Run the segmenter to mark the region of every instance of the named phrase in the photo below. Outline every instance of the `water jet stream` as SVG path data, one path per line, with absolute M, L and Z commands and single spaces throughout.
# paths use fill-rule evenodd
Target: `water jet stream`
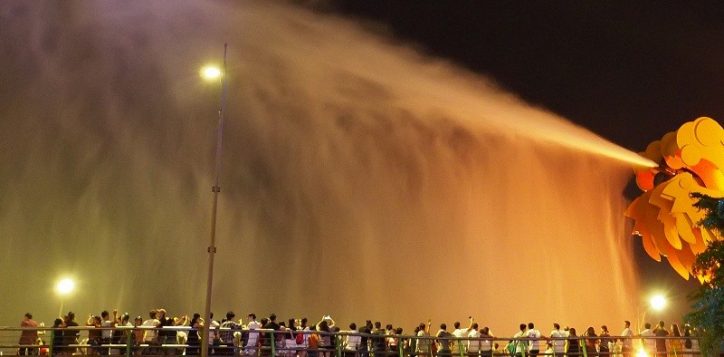
M 427 318 L 448 321 L 474 315 L 499 335 L 512 334 L 521 320 L 579 326 L 597 323 L 615 326 L 634 312 L 629 300 L 638 290 L 623 214 L 626 203 L 620 194 L 631 175 L 630 164 L 650 165 L 629 152 L 549 112 L 528 105 L 476 75 L 364 32 L 343 20 L 269 2 L 201 2 L 173 0 L 144 3 L 4 2 L 0 8 L 0 48 L 13 56 L 0 57 L 0 161 L 0 265 L 4 286 L 14 286 L 0 302 L 0 324 L 13 324 L 27 309 L 46 322 L 55 314 L 52 294 L 41 286 L 63 272 L 77 277 L 78 292 L 64 304 L 80 314 L 118 307 L 138 314 L 163 305 L 173 314 L 201 311 L 214 139 L 217 88 L 196 80 L 199 66 L 218 56 L 220 42 L 229 41 L 229 93 L 220 206 L 213 310 L 304 315 L 313 318 L 328 312 L 340 323 L 377 319 L 409 327 Z

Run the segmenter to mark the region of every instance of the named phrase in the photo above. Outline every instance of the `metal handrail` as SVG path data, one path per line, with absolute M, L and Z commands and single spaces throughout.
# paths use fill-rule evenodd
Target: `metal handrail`
M 393 355 L 397 356 L 420 355 L 432 356 L 436 354 L 433 346 L 445 341 L 451 350 L 441 349 L 436 355 L 451 356 L 453 350 L 462 357 L 470 356 L 467 351 L 467 341 L 490 342 L 492 356 L 507 356 L 511 354 L 505 347 L 511 343 L 525 343 L 536 340 L 541 348 L 539 355 L 556 357 L 556 353 L 546 353 L 544 342 L 579 340 L 578 356 L 589 357 L 585 342 L 594 340 L 594 343 L 604 341 L 614 342 L 626 340 L 634 341 L 639 344 L 646 340 L 651 341 L 661 340 L 681 342 L 682 352 L 685 339 L 697 340 L 696 336 L 672 336 L 634 336 L 630 337 L 616 336 L 592 337 L 584 336 L 552 338 L 543 336 L 539 338 L 519 337 L 520 338 L 487 336 L 473 337 L 457 337 L 450 335 L 442 337 L 407 335 L 393 335 L 345 331 L 333 332 L 311 331 L 291 331 L 294 337 L 298 334 L 330 336 L 331 346 L 324 346 L 314 349 L 307 346 L 286 346 L 279 336 L 291 334 L 289 330 L 214 328 L 217 338 L 225 331 L 241 333 L 240 342 L 226 341 L 209 347 L 217 349 L 233 349 L 236 354 L 243 350 L 256 351 L 257 356 L 268 355 L 275 356 L 294 351 L 314 351 L 334 353 L 338 357 L 342 357 L 345 353 L 354 352 L 358 355 L 376 354 Z M 111 327 L 75 326 L 64 328 L 41 327 L 33 328 L 0 327 L 0 335 L 25 331 L 36 331 L 45 339 L 43 344 L 24 345 L 17 343 L 3 343 L 0 339 L 0 349 L 37 348 L 47 349 L 50 354 L 53 348 L 62 347 L 97 350 L 102 349 L 125 349 L 125 356 L 131 356 L 135 351 L 146 348 L 171 349 L 200 348 L 200 345 L 185 343 L 147 343 L 133 340 L 136 331 L 168 331 L 193 333 L 202 331 L 188 326 L 173 326 L 158 328 L 143 326 L 121 326 Z M 78 343 L 53 344 L 57 332 L 70 331 L 78 331 L 78 333 L 66 337 L 75 339 L 83 331 L 102 331 L 104 330 L 123 331 L 125 335 L 113 337 L 115 342 L 94 345 Z M 344 345 L 345 336 L 359 336 L 367 339 L 368 346 L 361 346 L 355 350 L 345 350 Z M 242 337 L 251 333 L 258 333 L 257 342 L 254 346 L 244 346 Z M 419 345 L 421 340 L 426 340 L 427 351 L 409 351 L 412 344 Z M 399 341 L 393 350 L 387 343 L 388 337 Z M 527 357 L 527 345 L 520 357 Z M 688 350 L 686 354 L 693 355 L 700 352 Z M 611 351 L 609 355 L 620 355 L 620 352 Z M 124 343 L 118 343 L 118 338 L 125 339 Z M 476 349 L 475 355 L 480 354 L 481 349 Z M 678 357 L 675 350 L 672 357 Z

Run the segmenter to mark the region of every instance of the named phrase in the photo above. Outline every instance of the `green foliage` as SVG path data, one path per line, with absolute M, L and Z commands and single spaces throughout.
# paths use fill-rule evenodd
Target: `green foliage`
M 701 350 L 708 355 L 716 355 L 724 340 L 724 272 L 721 268 L 724 264 L 724 241 L 720 240 L 712 243 L 703 253 L 699 254 L 693 268 L 695 273 L 705 275 L 709 278 L 692 297 L 694 311 L 686 316 L 686 320 L 692 325 L 698 328 L 701 339 Z M 695 207 L 706 210 L 706 218 L 698 223 L 705 227 L 719 232 L 720 235 L 724 235 L 724 199 L 715 199 L 701 194 L 692 194 L 693 197 L 700 198 Z
M 720 235 L 724 235 L 724 199 L 716 199 L 709 196 L 698 193 L 692 193 L 691 196 L 700 200 L 693 206 L 706 211 L 706 216 L 702 221 L 698 222 L 701 226 L 718 231 Z

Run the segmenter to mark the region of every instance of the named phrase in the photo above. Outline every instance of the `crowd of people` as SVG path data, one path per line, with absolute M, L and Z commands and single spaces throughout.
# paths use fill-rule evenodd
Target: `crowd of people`
M 403 328 L 368 320 L 362 326 L 352 322 L 344 330 L 327 314 L 314 324 L 306 318 L 279 321 L 274 313 L 257 320 L 256 314 L 250 312 L 245 320 L 237 317 L 233 311 L 228 311 L 220 322 L 212 318 L 208 325 L 198 313 L 188 316 L 171 317 L 164 308 L 150 310 L 146 319 L 139 316 L 132 319 L 128 313 L 118 315 L 118 310 L 103 311 L 98 315 L 90 314 L 82 327 L 76 321 L 75 313 L 70 312 L 54 321 L 52 333 L 45 333 L 29 312 L 22 321 L 19 354 L 26 355 L 47 353 L 43 346 L 52 347 L 52 355 L 67 356 L 79 352 L 90 355 L 105 355 L 124 354 L 130 346 L 134 355 L 199 355 L 204 332 L 208 326 L 208 355 L 280 356 L 285 357 L 330 357 L 341 353 L 346 357 L 440 357 L 452 356 L 489 357 L 504 355 L 514 357 L 560 356 L 609 357 L 633 357 L 637 347 L 651 357 L 694 357 L 698 352 L 698 343 L 693 330 L 687 325 L 681 328 L 675 323 L 668 330 L 662 320 L 654 329 L 648 322 L 638 334 L 633 332 L 629 321 L 624 321 L 624 328 L 619 335 L 612 335 L 604 324 L 598 331 L 590 326 L 580 336 L 574 327 L 561 327 L 560 323 L 553 323 L 550 333 L 544 334 L 532 323 L 521 323 L 517 332 L 513 336 L 495 337 L 488 327 L 482 327 L 470 316 L 467 327 L 456 321 L 450 333 L 445 323 L 440 324 L 436 334 L 431 332 L 431 321 L 417 325 L 412 332 L 406 334 Z M 88 330 L 87 336 L 81 337 L 80 331 Z

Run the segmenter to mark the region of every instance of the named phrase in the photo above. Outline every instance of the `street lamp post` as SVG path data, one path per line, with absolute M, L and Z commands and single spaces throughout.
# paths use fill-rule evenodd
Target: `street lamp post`
M 218 199 L 218 195 L 221 190 L 220 182 L 221 160 L 223 134 L 224 114 L 226 102 L 227 86 L 226 60 L 227 50 L 227 45 L 225 42 L 224 49 L 223 70 L 205 69 L 202 74 L 207 78 L 220 77 L 222 89 L 218 113 L 217 138 L 215 156 L 215 181 L 212 187 L 213 199 L 211 222 L 210 241 L 208 249 L 208 271 L 204 315 L 204 327 L 202 331 L 201 352 L 202 357 L 208 356 L 208 344 L 209 330 L 211 322 L 210 312 L 213 280 L 214 258 L 216 251 L 215 243 Z
M 64 297 L 71 294 L 75 288 L 75 282 L 70 278 L 63 278 L 56 283 L 55 288 L 56 293 L 60 296 L 60 306 L 59 310 L 58 317 L 62 316 L 63 307 L 64 303 Z
M 642 331 L 640 326 L 647 322 L 645 321 L 648 312 L 650 310 L 657 312 L 663 311 L 668 304 L 668 300 L 666 296 L 662 294 L 658 293 L 651 296 L 647 302 L 647 306 L 646 307 L 638 318 L 637 325 L 638 332 Z

